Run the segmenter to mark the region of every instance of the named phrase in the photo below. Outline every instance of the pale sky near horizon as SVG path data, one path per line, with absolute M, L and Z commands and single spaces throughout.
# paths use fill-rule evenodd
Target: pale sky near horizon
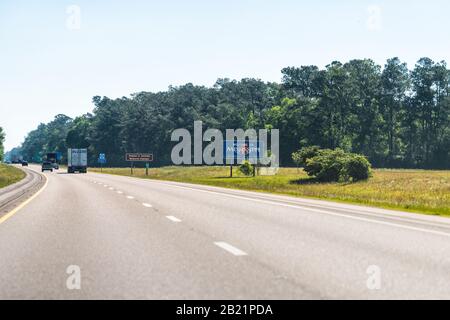
M 291 0 L 166 0 L 90 1 L 84 0 L 26 1 L 0 0 L 0 126 L 6 130 L 6 150 L 19 145 L 27 133 L 60 113 L 73 117 L 93 110 L 91 100 L 94 95 L 116 98 L 136 92 L 165 90 L 170 85 L 179 85 L 189 82 L 210 87 L 219 78 L 239 79 L 252 76 L 267 81 L 280 81 L 282 67 L 315 64 L 322 68 L 334 60 L 345 62 L 357 58 L 371 58 L 382 66 L 388 58 L 398 56 L 412 68 L 420 57 L 427 56 L 436 61 L 445 60 L 450 63 L 449 20 L 450 2 L 446 0 L 419 1 L 415 0 L 325 0 L 313 1 Z

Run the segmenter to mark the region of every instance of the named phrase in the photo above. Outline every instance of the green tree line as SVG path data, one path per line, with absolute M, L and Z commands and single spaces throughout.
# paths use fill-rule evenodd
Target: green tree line
M 106 153 L 109 165 L 125 165 L 124 156 L 125 152 L 153 152 L 157 165 L 171 164 L 170 155 L 173 144 L 170 140 L 170 133 L 177 128 L 193 129 L 194 120 L 202 120 L 205 128 L 229 129 L 240 128 L 276 128 L 280 130 L 280 160 L 282 165 L 292 165 L 291 153 L 301 148 L 313 145 L 329 149 L 340 148 L 348 152 L 363 154 L 377 167 L 434 168 L 450 168 L 450 72 L 445 62 L 435 62 L 428 58 L 421 58 L 411 71 L 398 57 L 388 60 L 383 67 L 369 59 L 355 60 L 344 63 L 334 61 L 323 69 L 315 66 L 290 67 L 282 69 L 282 83 L 267 83 L 257 79 L 250 78 L 239 80 L 220 79 L 211 87 L 197 86 L 190 83 L 161 92 L 142 92 L 115 99 L 97 96 L 93 98 L 94 110 L 90 113 L 72 119 L 64 115 L 57 115 L 54 120 L 46 124 L 41 124 L 27 136 L 21 147 L 22 156 L 29 160 L 38 160 L 47 152 L 59 151 L 65 154 L 67 147 L 85 147 L 89 149 L 91 166 L 95 164 L 98 153 Z
M 4 160 L 4 148 L 5 134 L 2 127 L 0 127 L 0 162 Z

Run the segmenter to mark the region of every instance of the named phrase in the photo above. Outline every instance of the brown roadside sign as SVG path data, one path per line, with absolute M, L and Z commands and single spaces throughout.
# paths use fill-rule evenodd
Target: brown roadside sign
M 133 162 L 152 162 L 153 160 L 153 154 L 149 153 L 126 153 L 126 161 Z

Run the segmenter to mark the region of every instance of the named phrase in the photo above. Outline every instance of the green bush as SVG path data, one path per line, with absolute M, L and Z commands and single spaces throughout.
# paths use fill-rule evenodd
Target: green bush
M 317 156 L 320 149 L 318 146 L 309 146 L 311 147 L 306 147 L 296 152 L 292 153 L 292 158 L 295 164 L 299 166 L 305 166 L 307 160 Z
M 253 174 L 253 166 L 249 161 L 245 161 L 240 165 L 239 170 L 240 172 L 247 176 L 249 176 Z
M 350 181 L 350 180 L 354 182 L 363 180 L 367 180 L 371 175 L 371 165 L 367 158 L 361 155 L 355 154 L 349 154 L 345 160 L 342 170 L 341 174 L 342 178 L 346 181 Z
M 328 182 L 337 181 L 341 181 L 341 172 L 343 164 L 345 157 L 345 152 L 340 149 L 332 150 L 327 149 L 323 150 L 319 150 L 317 155 L 311 158 L 306 160 L 306 165 L 304 169 L 308 174 L 308 175 L 316 177 L 319 180 Z
M 371 166 L 366 157 L 357 154 L 347 153 L 340 149 L 333 150 L 327 149 L 316 149 L 316 147 L 301 149 L 297 154 L 300 160 L 305 163 L 304 168 L 305 172 L 310 176 L 316 178 L 320 181 L 331 182 L 354 182 L 368 179 L 371 174 Z

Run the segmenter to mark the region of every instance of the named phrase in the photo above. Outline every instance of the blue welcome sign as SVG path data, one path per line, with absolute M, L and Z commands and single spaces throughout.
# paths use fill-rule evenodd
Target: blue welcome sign
M 236 160 L 240 161 L 245 160 L 257 160 L 262 157 L 261 150 L 263 146 L 262 143 L 256 140 L 242 141 L 234 141 L 228 140 L 224 142 L 224 158 L 227 160 Z

